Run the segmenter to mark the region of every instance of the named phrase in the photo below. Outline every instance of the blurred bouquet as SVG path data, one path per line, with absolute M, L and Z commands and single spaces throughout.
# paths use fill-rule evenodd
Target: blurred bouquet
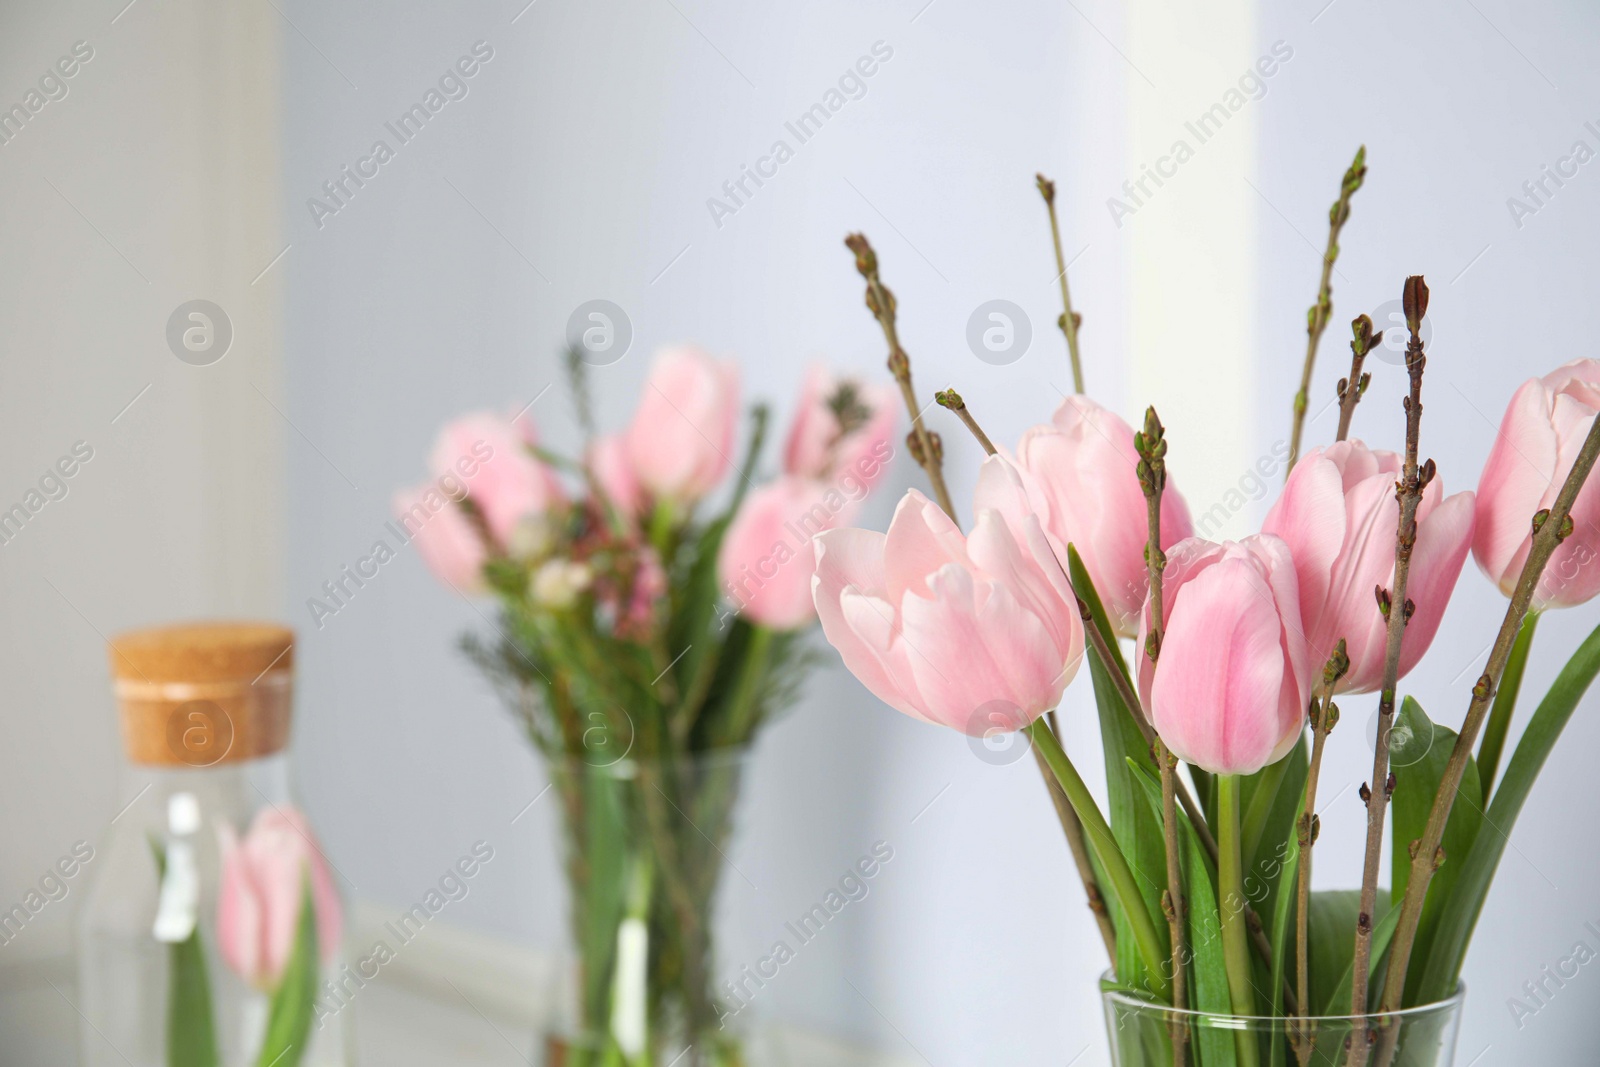
M 885 533 L 844 528 L 820 535 L 814 591 L 824 633 L 869 691 L 904 713 L 981 738 L 990 751 L 1032 752 L 1040 765 L 1112 967 L 1103 995 L 1118 1067 L 1316 1064 L 1447 1066 L 1459 1020 L 1461 963 L 1510 832 L 1538 773 L 1600 665 L 1600 628 L 1579 647 L 1537 707 L 1497 780 L 1538 613 L 1586 602 L 1600 592 L 1600 489 L 1584 485 L 1600 451 L 1600 360 L 1579 360 L 1523 384 L 1510 403 L 1475 493 L 1445 494 L 1440 463 L 1420 460 L 1428 289 L 1420 276 L 1404 282 L 1406 398 L 1401 452 L 1372 448 L 1349 436 L 1352 415 L 1371 381 L 1362 364 L 1383 336 L 1365 314 L 1352 321 L 1351 373 L 1338 383 L 1339 425 L 1334 442 L 1299 455 L 1313 361 L 1331 312 L 1329 279 L 1349 205 L 1366 172 L 1358 153 L 1335 203 L 1287 456 L 1291 472 L 1260 533 L 1220 545 L 1192 535 L 1189 511 L 1167 478 L 1168 437 L 1152 407 L 1138 430 L 1084 395 L 1077 329 L 1057 237 L 1065 337 L 1078 392 L 1008 450 L 995 445 L 953 389 L 935 395 L 986 451 L 965 532 L 941 472 L 939 438 L 916 417 L 911 437 L 935 498 L 909 490 Z M 1343 698 L 1375 693 L 1373 775 L 1360 789 L 1368 835 L 1358 889 L 1310 892 L 1320 765 Z M 1434 721 L 1397 686 L 1430 648 L 1469 550 L 1510 602 L 1490 644 L 1454 649 L 1461 658 L 1488 656 L 1458 732 Z M 1054 710 L 1086 658 L 1098 708 L 1110 818 L 1064 749 Z M 896 305 L 864 236 L 846 239 L 889 347 L 889 368 L 911 397 L 910 361 L 897 340 Z M 1054 186 L 1038 179 L 1055 230 Z M 1386 858 L 1392 879 L 1387 894 L 1377 885 Z
M 744 752 L 765 722 L 791 700 L 804 669 L 814 660 L 804 637 L 815 618 L 811 592 L 815 535 L 850 521 L 893 457 L 895 395 L 813 368 L 807 375 L 776 479 L 755 484 L 767 413 L 754 407 L 742 465 L 733 465 L 740 412 L 738 369 L 691 346 L 659 352 L 630 425 L 619 434 L 595 435 L 581 348 L 568 353 L 569 380 L 588 440 L 580 460 L 565 460 L 541 445 L 528 415 L 469 414 L 443 428 L 431 457 L 431 482 L 396 497 L 398 517 L 436 576 L 463 594 L 491 593 L 501 608 L 492 639 L 468 635 L 467 652 L 499 687 L 546 763 L 564 810 L 574 935 L 580 962 L 578 1031 L 551 1058 L 567 1064 L 665 1064 L 679 1045 L 693 1049 L 684 1065 L 738 1063 L 741 1057 L 711 991 L 711 912 Z M 701 507 L 732 473 L 731 499 L 704 518 Z

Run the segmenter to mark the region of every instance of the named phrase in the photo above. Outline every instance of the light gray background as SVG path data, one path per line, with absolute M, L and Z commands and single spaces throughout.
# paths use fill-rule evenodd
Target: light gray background
M 1091 391 L 1129 417 L 1154 397 L 1173 426 L 1173 477 L 1199 512 L 1285 435 L 1331 199 L 1355 145 L 1365 142 L 1373 169 L 1348 227 L 1311 411 L 1332 397 L 1350 317 L 1395 297 L 1406 273 L 1425 272 L 1434 293 L 1424 444 L 1450 490 L 1471 487 L 1514 384 L 1592 349 L 1596 163 L 1518 229 L 1505 202 L 1600 119 L 1599 16 L 1579 4 L 1304 2 L 1219 7 L 1224 48 L 1158 3 L 820 3 L 779 7 L 681 0 L 452 6 L 253 2 L 279 52 L 280 163 L 273 226 L 237 254 L 245 279 L 289 246 L 263 284 L 282 284 L 282 417 L 197 431 L 221 381 L 279 398 L 271 322 L 236 315 L 239 349 L 204 380 L 166 354 L 160 332 L 171 306 L 224 284 L 199 255 L 182 282 L 149 293 L 41 179 L 47 177 L 141 267 L 193 203 L 261 189 L 260 175 L 202 178 L 203 160 L 162 151 L 173 126 L 205 143 L 205 120 L 173 117 L 168 100 L 205 100 L 220 77 L 174 41 L 173 5 L 144 0 L 102 32 L 121 2 L 3 16 L 0 100 L 11 100 L 74 38 L 117 33 L 29 143 L 0 147 L 0 320 L 6 324 L 0 499 L 18 498 L 48 461 L 159 374 L 173 398 L 124 432 L 0 559 L 6 688 L 0 900 L 16 898 L 69 843 L 104 823 L 122 802 L 99 630 L 177 615 L 247 610 L 280 613 L 301 630 L 298 756 L 304 796 L 354 894 L 399 909 L 479 837 L 502 855 L 451 917 L 520 945 L 560 947 L 562 903 L 548 806 L 511 821 L 543 787 L 542 772 L 454 642 L 484 619 L 406 553 L 318 630 L 304 601 L 379 535 L 393 489 L 419 478 L 435 426 L 462 410 L 527 404 L 557 446 L 577 439 L 555 356 L 571 308 L 597 296 L 626 307 L 636 332 L 631 355 L 594 376 L 602 423 L 624 422 L 655 345 L 688 338 L 742 362 L 748 389 L 787 416 L 806 359 L 880 374 L 882 346 L 840 238 L 863 228 L 877 244 L 923 392 L 955 383 L 1000 440 L 1047 416 L 1069 378 L 1057 333 L 1053 264 L 1033 171 L 1057 177 Z M 837 667 L 763 740 L 729 894 L 736 959 L 752 958 L 880 838 L 897 850 L 882 876 L 761 995 L 764 1013 L 937 1065 L 1104 1063 L 1094 981 L 1102 955 L 1031 762 L 995 769 L 975 760 L 963 740 L 887 711 Z M 1600 739 L 1587 699 L 1522 815 L 1471 955 L 1461 1064 L 1585 1063 L 1596 1041 L 1600 986 L 1586 970 L 1519 1031 L 1505 1003 L 1600 921 L 1589 753 Z M 1213 188 L 1243 199 L 1250 217 L 1215 256 L 1258 299 L 1180 324 L 1186 343 L 1149 351 L 1136 344 L 1132 309 L 1156 298 L 1138 264 L 1189 228 L 1182 212 L 1146 211 L 1115 227 L 1104 202 L 1152 156 L 1128 134 L 1133 114 L 1176 135 L 1278 39 L 1295 49 L 1228 149 L 1202 148 L 1158 202 Z M 496 51 L 469 89 L 319 230 L 305 204 L 480 38 Z M 1441 721 L 1456 722 L 1504 603 L 1470 563 L 1433 653 L 1406 685 Z M 1370 698 L 1350 698 L 1328 754 L 1318 884 L 1354 884 L 1359 861 Z M 895 56 L 737 215 L 716 228 L 704 203 L 880 39 Z M 1010 367 L 984 365 L 964 347 L 967 314 L 1001 296 L 1033 316 L 1034 348 Z M 1205 420 L 1171 384 L 1211 364 L 1240 382 L 1254 421 Z M 1356 431 L 1375 444 L 1399 441 L 1400 371 L 1379 362 Z M 1527 684 L 1537 694 L 1595 617 L 1584 608 L 1545 620 Z M 257 502 L 260 551 L 204 533 L 220 500 Z M 1071 747 L 1098 772 L 1087 682 L 1063 706 Z M 958 500 L 969 493 L 975 453 L 943 422 Z M 903 464 L 863 520 L 879 526 L 914 471 Z M 271 444 L 222 461 L 206 451 L 238 438 Z M 1228 533 L 1250 532 L 1265 500 L 1242 510 Z M 1332 436 L 1327 413 L 1309 427 L 1311 443 Z M 1149 61 L 1178 53 L 1184 72 Z

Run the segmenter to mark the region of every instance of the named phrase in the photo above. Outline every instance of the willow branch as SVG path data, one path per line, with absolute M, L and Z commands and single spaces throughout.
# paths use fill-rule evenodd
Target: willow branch
M 1424 487 L 1433 479 L 1435 468 L 1432 460 L 1419 469 L 1418 452 L 1421 412 L 1421 388 L 1426 362 L 1419 327 L 1426 310 L 1429 292 L 1421 276 L 1411 276 L 1404 285 L 1403 301 L 1410 337 L 1405 354 L 1411 389 L 1403 402 L 1406 415 L 1405 455 L 1400 479 L 1396 487 L 1399 510 L 1392 589 L 1377 588 L 1378 607 L 1387 620 L 1386 649 L 1372 777 L 1361 789 L 1368 814 L 1366 846 L 1352 969 L 1351 1017 L 1366 1015 L 1373 922 L 1387 802 L 1395 784 L 1388 765 L 1388 748 L 1393 721 L 1402 637 L 1414 605 L 1405 597 L 1410 563 L 1416 539 L 1416 515 Z M 1352 1035 L 1347 1064 L 1356 1067 L 1367 1061 L 1372 1032 L 1364 1026 Z
M 929 431 L 924 425 L 912 382 L 909 358 L 900 344 L 896 325 L 896 303 L 893 294 L 881 282 L 875 253 L 864 234 L 851 234 L 845 240 L 845 245 L 855 254 L 856 268 L 867 282 L 865 303 L 882 327 L 889 350 L 887 366 L 899 387 L 913 425 L 907 443 L 912 455 L 926 473 L 938 503 L 952 520 L 956 520 L 956 513 L 942 473 L 942 447 L 938 435 Z
M 1351 197 L 1362 185 L 1365 175 L 1365 147 L 1361 146 L 1342 180 L 1340 194 L 1329 212 L 1330 231 L 1322 262 L 1321 278 L 1316 302 L 1307 312 L 1308 343 L 1303 367 L 1300 387 L 1294 398 L 1292 427 L 1286 473 L 1292 469 L 1299 456 L 1300 446 L 1308 402 L 1308 396 L 1318 345 L 1331 315 L 1331 276 L 1339 251 L 1338 239 L 1343 226 L 1348 221 Z
M 1301 1064 L 1309 1064 L 1313 1036 L 1309 1014 L 1309 923 L 1312 851 L 1320 830 L 1320 821 L 1315 813 L 1317 789 L 1326 738 L 1338 721 L 1339 711 L 1332 701 L 1334 689 L 1349 667 L 1345 641 L 1341 638 L 1324 668 L 1320 692 L 1313 697 L 1309 715 L 1313 738 L 1301 814 L 1296 827 L 1299 854 L 1296 892 L 1296 987 L 1298 1000 L 1306 1012 L 1291 1031 L 1291 1043 Z
M 1369 316 L 1363 314 L 1352 321 L 1352 362 L 1349 376 L 1340 380 L 1337 387 L 1337 394 L 1340 410 L 1336 441 L 1347 440 L 1355 408 L 1363 396 L 1370 382 L 1370 372 L 1363 372 L 1364 359 L 1382 340 L 1383 332 L 1375 330 Z
M 1146 503 L 1148 536 L 1145 552 L 1148 580 L 1146 653 L 1153 669 L 1158 661 L 1164 625 L 1162 575 L 1167 560 L 1161 548 L 1161 497 L 1166 481 L 1165 456 L 1168 448 L 1161 423 L 1153 406 L 1147 409 L 1143 431 L 1135 435 L 1135 449 L 1140 458 L 1136 469 Z M 1176 760 L 1158 735 L 1155 751 L 1161 782 L 1163 831 L 1167 884 L 1161 903 L 1168 923 L 1172 968 L 1172 1006 L 1182 1012 L 1186 1007 L 1186 959 L 1184 917 L 1186 909 L 1178 847 L 1178 819 L 1176 797 Z M 1186 1062 L 1187 1028 L 1178 1016 L 1172 1026 L 1173 1067 L 1183 1067 Z
M 1583 445 L 1551 508 L 1534 515 L 1532 546 L 1518 580 L 1485 669 L 1474 686 L 1469 707 L 1436 794 L 1422 838 L 1411 844 L 1411 870 L 1393 943 L 1387 980 L 1380 1006 L 1400 1006 L 1408 964 L 1429 882 L 1445 858 L 1439 846 L 1473 747 L 1546 564 L 1558 546 L 1574 530 L 1570 510 L 1600 454 L 1600 417 L 1593 422 Z
M 1075 393 L 1083 393 L 1085 389 L 1079 350 L 1078 331 L 1083 317 L 1072 311 L 1067 274 L 1055 202 L 1055 183 L 1039 173 L 1036 177 L 1036 185 L 1047 206 L 1064 310 L 1057 322 L 1066 338 L 1073 377 Z

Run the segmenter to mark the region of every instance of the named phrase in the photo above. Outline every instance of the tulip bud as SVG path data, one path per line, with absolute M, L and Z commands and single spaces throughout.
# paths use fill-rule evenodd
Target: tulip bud
M 465 487 L 465 495 L 479 511 L 492 538 L 504 546 L 516 524 L 527 516 L 542 514 L 563 501 L 565 493 L 553 471 L 531 453 L 535 440 L 531 421 L 524 418 L 515 422 L 492 413 L 474 413 L 455 420 L 442 427 L 430 459 L 431 471 L 448 492 L 452 486 L 447 483 L 459 478 Z
M 713 490 L 730 468 L 739 411 L 739 373 L 736 364 L 718 362 L 696 347 L 683 346 L 659 352 L 625 437 L 628 457 L 640 484 L 658 499 L 689 506 Z
M 807 372 L 796 411 L 786 442 L 783 460 L 785 474 L 800 478 L 831 481 L 847 492 L 861 495 L 881 478 L 892 455 L 898 400 L 894 386 L 868 385 L 853 380 L 835 378 L 824 366 L 812 365 Z
M 1343 639 L 1350 666 L 1338 683 L 1337 692 L 1371 692 L 1382 685 L 1399 513 L 1394 487 L 1403 467 L 1401 457 L 1351 440 L 1312 450 L 1295 466 L 1281 496 L 1267 516 L 1262 531 L 1283 538 L 1292 552 L 1310 664 L 1320 670 Z M 1474 495 L 1468 491 L 1443 499 L 1442 483 L 1430 474 L 1417 510 L 1416 540 L 1407 585 L 1407 622 L 1401 645 L 1400 677 L 1408 673 L 1430 646 L 1464 562 L 1472 537 Z
M 300 811 L 283 804 L 262 809 L 241 841 L 227 825 L 221 829 L 222 864 L 217 923 L 218 951 L 231 970 L 259 988 L 270 990 L 279 983 L 290 956 L 298 929 L 308 876 L 322 961 L 331 962 L 341 941 L 342 909 L 327 866 Z
M 1518 389 L 1508 406 L 1480 478 L 1473 554 L 1481 569 L 1509 597 L 1531 550 L 1533 536 L 1560 491 L 1600 405 L 1600 360 L 1577 360 L 1540 379 L 1530 379 Z M 1568 518 L 1573 523 L 1547 563 L 1534 594 L 1534 609 L 1574 606 L 1590 600 L 1600 589 L 1600 492 L 1591 479 L 1578 493 Z
M 815 563 L 814 536 L 838 525 L 857 510 L 851 501 L 824 483 L 786 476 L 750 492 L 723 537 L 718 560 L 718 574 L 728 598 L 749 621 L 776 630 L 794 630 L 810 622 L 815 613 L 811 592 Z
M 464 592 L 481 591 L 484 587 L 482 568 L 488 556 L 483 537 L 458 504 L 431 484 L 397 492 L 393 506 L 396 517 L 425 563 L 438 579 Z
M 1282 757 L 1300 736 L 1309 692 L 1306 650 L 1300 631 L 1297 582 L 1288 546 L 1274 535 L 1258 535 L 1237 543 L 1215 544 L 1193 537 L 1172 548 L 1164 584 L 1165 630 L 1158 662 L 1140 657 L 1139 684 L 1156 731 L 1175 755 L 1214 774 L 1249 775 Z M 1147 615 L 1140 633 L 1149 631 Z
M 1027 495 L 1011 511 L 1008 502 L 985 500 L 980 485 L 977 507 L 999 507 L 1014 526 L 1027 511 L 1038 515 L 1055 553 L 1064 560 L 1068 542 L 1078 549 L 1114 629 L 1125 637 L 1136 632 L 1149 585 L 1145 549 L 1148 539 L 1147 506 L 1140 478 L 1153 476 L 1147 461 L 1141 459 L 1132 428 L 1120 418 L 1081 394 L 1064 400 L 1050 424 L 1026 430 L 1017 446 L 1014 461 Z M 1192 526 L 1186 504 L 1162 466 L 1161 547 L 1166 549 L 1191 534 Z M 1158 419 L 1146 424 L 1147 447 L 1166 452 Z

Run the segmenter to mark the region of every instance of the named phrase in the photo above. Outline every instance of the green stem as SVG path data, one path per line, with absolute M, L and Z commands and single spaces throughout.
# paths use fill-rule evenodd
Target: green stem
M 1249 807 L 1245 810 L 1241 827 L 1242 858 L 1254 862 L 1259 853 L 1266 822 L 1276 799 L 1293 754 L 1265 767 L 1257 781 Z
M 1131 927 L 1139 951 L 1153 984 L 1160 984 L 1149 991 L 1159 1000 L 1169 1001 L 1170 993 L 1165 976 L 1166 955 L 1156 928 L 1143 901 L 1137 882 L 1104 817 L 1086 786 L 1045 721 L 1042 717 L 1026 728 L 1027 735 L 1042 753 L 1077 815 Z
M 1250 1016 L 1257 1014 L 1252 992 L 1251 961 L 1244 909 L 1243 867 L 1240 846 L 1240 778 L 1236 775 L 1221 775 L 1217 777 L 1218 795 L 1218 871 L 1220 914 L 1223 954 L 1232 1004 L 1235 1015 Z M 1255 1034 L 1242 1030 L 1235 1033 L 1239 1067 L 1257 1067 L 1258 1060 Z
M 1539 615 L 1538 611 L 1530 611 L 1519 631 L 1511 652 L 1486 725 L 1477 760 L 1482 792 L 1482 805 L 1487 806 L 1511 719 L 1513 715 Z
M 651 514 L 649 535 L 651 543 L 656 550 L 663 567 L 670 567 L 673 555 L 671 551 L 673 536 L 677 520 L 676 508 L 669 501 L 659 501 Z
M 766 677 L 774 631 L 763 626 L 754 625 L 741 662 L 720 741 L 725 745 L 743 744 L 748 740 L 755 723 L 761 688 Z

